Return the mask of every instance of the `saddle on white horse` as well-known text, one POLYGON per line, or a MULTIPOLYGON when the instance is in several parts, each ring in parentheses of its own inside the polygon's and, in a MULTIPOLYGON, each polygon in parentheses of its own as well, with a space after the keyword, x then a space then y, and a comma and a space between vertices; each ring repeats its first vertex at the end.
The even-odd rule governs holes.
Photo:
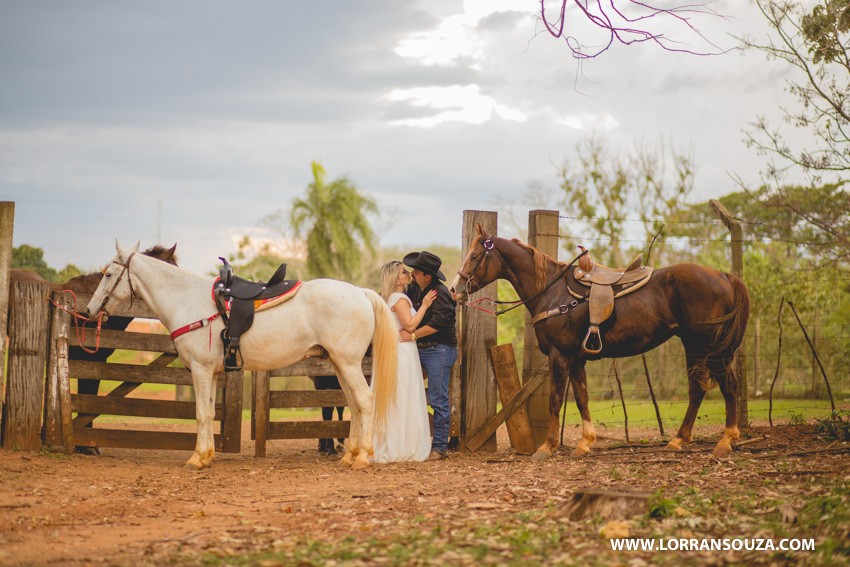
POLYGON ((252 327, 255 312, 278 304, 293 296, 303 282, 296 280, 286 280, 287 263, 282 264, 267 282, 253 282, 234 275, 232 267, 225 259, 220 257, 223 263, 220 273, 213 286, 213 299, 225 325, 221 333, 224 349, 224 363, 226 371, 240 370, 243 365, 240 347, 240 337, 252 327))

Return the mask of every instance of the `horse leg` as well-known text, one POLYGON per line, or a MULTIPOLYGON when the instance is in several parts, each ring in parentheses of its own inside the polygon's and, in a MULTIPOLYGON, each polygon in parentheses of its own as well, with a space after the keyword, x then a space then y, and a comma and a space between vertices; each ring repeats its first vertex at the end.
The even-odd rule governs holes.
POLYGON ((559 446, 559 420, 558 416, 563 401, 564 387, 569 377, 569 361, 553 350, 549 357, 550 375, 549 418, 549 424, 547 436, 542 445, 537 449, 532 458, 536 460, 544 460, 552 456, 559 446))
POLYGON ((689 402, 683 422, 676 436, 668 443, 667 448, 673 450, 681 450, 684 444, 689 443, 692 438, 692 430, 699 408, 707 390, 710 374, 703 355, 687 354, 686 358, 688 367, 687 371, 689 387, 689 402))
POLYGON ((351 364, 344 365, 332 361, 341 387, 346 395, 351 411, 351 421, 349 437, 346 441, 346 452, 340 463, 358 469, 366 468, 370 465, 369 458, 373 453, 373 444, 372 440, 373 424, 372 392, 367 384, 362 371, 361 361, 351 364))
MULTIPOLYGON (((576 359, 572 361, 570 371, 570 378, 576 404, 582 420, 582 438, 572 453, 571 457, 580 457, 590 452, 590 449, 596 438, 595 431, 590 414, 586 379, 585 362, 583 359, 576 359)), ((557 424, 557 414, 554 418, 557 424)))
POLYGON ((186 464, 186 468, 197 470, 210 465, 214 456, 214 435, 213 424, 215 413, 215 397, 216 393, 213 373, 211 369, 194 364, 191 371, 195 393, 197 430, 197 438, 195 451, 186 464))
POLYGON ((740 434, 737 424, 737 379, 733 367, 734 356, 723 361, 723 370, 716 373, 712 372, 713 376, 718 383, 726 404, 726 422, 724 435, 715 447, 713 454, 715 458, 723 458, 729 455, 732 450, 732 442, 740 438, 740 434))

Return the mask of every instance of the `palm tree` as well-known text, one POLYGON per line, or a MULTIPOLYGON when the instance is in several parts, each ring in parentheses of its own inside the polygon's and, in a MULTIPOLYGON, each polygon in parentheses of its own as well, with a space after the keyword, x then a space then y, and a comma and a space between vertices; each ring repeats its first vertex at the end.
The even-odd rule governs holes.
POLYGON ((374 201, 361 193, 345 175, 328 183, 326 171, 322 165, 315 161, 311 163, 313 180, 307 187, 306 195, 293 201, 291 213, 291 224, 297 236, 305 240, 307 248, 307 271, 313 278, 330 277, 351 281, 360 266, 363 254, 363 246, 374 254, 374 232, 368 219, 368 213, 377 214, 378 208, 374 201))

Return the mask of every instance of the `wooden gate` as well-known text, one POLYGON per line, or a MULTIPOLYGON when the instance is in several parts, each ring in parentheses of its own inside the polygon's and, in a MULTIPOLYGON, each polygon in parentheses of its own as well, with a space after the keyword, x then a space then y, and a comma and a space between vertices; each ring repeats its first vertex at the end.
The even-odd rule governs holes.
MULTIPOLYGON (((266 441, 278 439, 304 439, 343 438, 348 437, 351 421, 270 421, 271 408, 287 408, 347 407, 348 403, 342 390, 297 390, 275 391, 270 388, 271 377, 310 376, 321 376, 334 375, 335 371, 329 361, 320 359, 307 359, 296 364, 272 371, 253 373, 253 383, 251 436, 255 443, 255 456, 263 458, 266 454, 266 441)), ((372 357, 365 357, 362 366, 363 372, 368 380, 372 373, 372 357)))
MULTIPOLYGON (((77 446, 84 446, 191 450, 195 447, 196 433, 186 432, 142 430, 96 426, 98 416, 106 415, 195 420, 195 403, 191 402, 136 398, 127 398, 128 394, 143 384, 193 385, 189 369, 172 365, 178 358, 174 343, 167 334, 103 330, 100 340, 100 347, 155 353, 155 358, 148 364, 128 364, 69 360, 69 343, 76 345, 78 337, 68 311, 74 309, 69 294, 53 294, 53 300, 65 309, 50 306, 52 311, 47 368, 47 397, 45 405, 45 442, 48 446, 63 447, 70 452, 77 446), (106 394, 93 395, 71 394, 71 378, 81 379, 113 380, 121 383, 106 394)), ((218 392, 214 419, 220 423, 220 432, 214 436, 216 451, 238 453, 241 445, 242 371, 217 374, 218 392)), ((116 310, 112 315, 152 319, 157 319, 141 301, 136 301, 131 308, 116 310)), ((80 344, 93 349, 97 340, 94 331, 89 329, 80 344)), ((78 308, 87 304, 89 297, 80 296, 76 299, 78 308)))

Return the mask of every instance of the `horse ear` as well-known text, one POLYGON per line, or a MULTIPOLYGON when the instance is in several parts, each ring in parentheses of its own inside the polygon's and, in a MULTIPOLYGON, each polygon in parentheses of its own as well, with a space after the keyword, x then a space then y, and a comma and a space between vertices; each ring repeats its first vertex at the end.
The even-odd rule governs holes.
POLYGON ((138 252, 140 247, 140 241, 137 241, 137 244, 136 244, 131 252, 132 253, 134 254, 138 252))
POLYGON ((116 251, 119 258, 123 260, 126 256, 125 252, 116 238, 115 244, 116 246, 116 251))
POLYGON ((175 243, 172 247, 167 250, 166 258, 168 261, 175 262, 176 258, 176 251, 177 243, 175 243))
POLYGON ((480 222, 477 222, 476 224, 476 228, 479 235, 483 237, 486 236, 484 232, 483 228, 480 222))

